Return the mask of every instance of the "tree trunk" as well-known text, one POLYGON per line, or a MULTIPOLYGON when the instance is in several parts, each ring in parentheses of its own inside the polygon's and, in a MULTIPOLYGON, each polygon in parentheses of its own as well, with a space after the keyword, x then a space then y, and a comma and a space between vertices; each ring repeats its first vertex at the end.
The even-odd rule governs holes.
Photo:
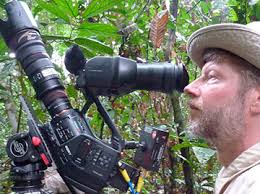
MULTIPOLYGON (((175 93, 171 96, 171 102, 173 106, 174 112, 174 122, 178 124, 177 127, 177 133, 178 137, 180 137, 179 143, 182 143, 181 134, 184 134, 182 133, 185 129, 184 128, 183 120, 184 120, 182 113, 182 112, 179 101, 179 94, 175 93)), ((195 192, 194 188, 193 171, 190 165, 185 161, 184 160, 182 166, 183 168, 184 178, 186 186, 186 194, 194 194, 195 192)), ((190 155, 189 148, 181 148, 181 155, 188 160, 190 159, 190 155)))
MULTIPOLYGON (((179 125, 177 125, 177 136, 181 137, 181 135, 184 130, 183 118, 181 109, 179 101, 179 94, 175 93, 171 96, 171 103, 173 108, 174 118, 174 122, 179 125)), ((183 164, 182 164, 184 176, 186 187, 186 193, 189 194, 193 194, 195 193, 193 185, 194 185, 192 168, 189 165, 186 161, 183 161, 183 164)), ((176 41, 176 39, 175 30, 170 29, 169 32, 169 40, 168 40, 166 49, 165 54, 165 59, 169 61, 170 61, 172 57, 171 55, 173 47, 176 41)), ((172 0, 171 2, 170 9, 170 13, 173 17, 175 21, 177 20, 178 6, 178 0, 172 0)), ((175 175, 174 166, 172 166, 171 187, 170 185, 171 189, 172 192, 176 191, 176 184, 174 179, 175 175)), ((181 151, 181 155, 188 160, 190 159, 189 148, 182 148, 181 151)), ((168 149, 170 158, 169 157, 171 165, 176 163, 176 159, 173 154, 172 154, 170 149, 168 149)), ((180 138, 179 143, 182 143, 182 139, 180 138)))
POLYGON ((12 134, 15 134, 17 129, 18 123, 16 117, 16 108, 12 101, 10 99, 6 99, 5 103, 4 101, 6 111, 9 119, 9 121, 12 127, 12 134))

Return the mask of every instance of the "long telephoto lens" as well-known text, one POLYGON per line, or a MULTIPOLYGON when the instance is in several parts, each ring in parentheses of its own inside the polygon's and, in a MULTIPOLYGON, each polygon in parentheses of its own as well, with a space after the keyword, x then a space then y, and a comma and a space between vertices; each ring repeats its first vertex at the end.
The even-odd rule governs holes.
POLYGON ((171 93, 174 90, 181 92, 183 92, 184 87, 188 84, 189 80, 188 74, 184 66, 180 64, 181 65, 175 65, 169 62, 165 62, 163 63, 141 64, 137 64, 137 77, 136 82, 135 89, 143 89, 148 90, 159 91, 167 93, 171 93))
POLYGON ((164 62, 160 63, 144 64, 137 63, 133 60, 121 57, 94 57, 86 62, 85 66, 82 70, 77 72, 78 76, 77 83, 78 88, 87 88, 93 91, 97 95, 109 96, 114 95, 120 95, 128 93, 137 90, 142 89, 140 90, 158 91, 168 93, 175 91, 183 92, 184 87, 189 83, 189 77, 187 71, 183 65, 175 65, 172 63, 164 62))
POLYGON ((7 44, 15 53, 17 58, 33 86, 36 92, 36 96, 40 101, 41 99, 52 117, 53 116, 66 109, 69 109, 71 106, 69 102, 63 86, 60 81, 58 74, 54 68, 54 66, 50 60, 40 36, 36 23, 28 7, 24 2, 18 1, 10 1, 5 7, 7 12, 8 20, 6 24, 1 32, 7 44))

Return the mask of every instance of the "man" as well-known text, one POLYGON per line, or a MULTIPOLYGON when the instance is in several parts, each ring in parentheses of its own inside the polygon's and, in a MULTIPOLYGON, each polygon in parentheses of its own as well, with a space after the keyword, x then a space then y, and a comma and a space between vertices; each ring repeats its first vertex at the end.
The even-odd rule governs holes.
POLYGON ((192 34, 188 42, 187 51, 193 62, 201 68, 201 76, 185 87, 184 92, 190 96, 189 107, 190 105, 190 130, 196 135, 205 139, 208 143, 216 148, 219 160, 223 167, 219 173, 215 186, 215 194, 260 194, 260 22, 254 22, 247 25, 233 24, 221 24, 209 26, 201 29, 192 34))

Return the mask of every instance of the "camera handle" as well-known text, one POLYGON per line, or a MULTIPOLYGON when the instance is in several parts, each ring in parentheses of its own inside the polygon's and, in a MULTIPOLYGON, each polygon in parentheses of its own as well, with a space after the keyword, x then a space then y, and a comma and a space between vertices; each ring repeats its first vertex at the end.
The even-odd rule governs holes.
POLYGON ((136 149, 140 147, 144 148, 144 145, 140 143, 138 142, 140 141, 127 141, 123 140, 121 136, 116 127, 112 121, 108 113, 100 101, 97 96, 96 96, 89 90, 85 88, 86 89, 80 91, 84 94, 84 95, 87 101, 81 111, 81 112, 84 116, 88 110, 93 103, 95 103, 98 110, 98 111, 104 120, 104 121, 112 131, 112 137, 111 139, 113 148, 122 151, 122 149, 136 149))
POLYGON ((87 102, 84 106, 81 112, 83 113, 81 114, 85 114, 90 106, 91 106, 91 104, 95 103, 98 111, 104 120, 104 121, 108 126, 111 131, 112 135, 111 139, 112 145, 113 148, 121 152, 124 148, 125 147, 125 143, 121 135, 115 125, 112 121, 108 113, 100 101, 98 97, 93 94, 92 91, 87 88, 84 88, 84 90, 81 90, 85 97, 87 101, 87 102))

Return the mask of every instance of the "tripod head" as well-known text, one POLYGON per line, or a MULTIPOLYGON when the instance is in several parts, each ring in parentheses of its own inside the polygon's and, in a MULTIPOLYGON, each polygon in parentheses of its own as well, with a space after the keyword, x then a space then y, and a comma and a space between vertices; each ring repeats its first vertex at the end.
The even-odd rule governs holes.
POLYGON ((51 164, 52 160, 47 150, 46 151, 46 146, 41 133, 40 132, 40 127, 41 127, 34 113, 32 108, 31 108, 23 97, 19 97, 21 102, 24 110, 27 114, 28 120, 29 131, 20 133, 14 135, 9 138, 6 146, 6 150, 9 157, 12 160, 11 165, 10 176, 14 183, 14 185, 12 188, 14 192, 20 194, 37 192, 43 194, 51 194, 52 192, 47 190, 43 188, 42 180, 44 179, 44 172, 51 164))

